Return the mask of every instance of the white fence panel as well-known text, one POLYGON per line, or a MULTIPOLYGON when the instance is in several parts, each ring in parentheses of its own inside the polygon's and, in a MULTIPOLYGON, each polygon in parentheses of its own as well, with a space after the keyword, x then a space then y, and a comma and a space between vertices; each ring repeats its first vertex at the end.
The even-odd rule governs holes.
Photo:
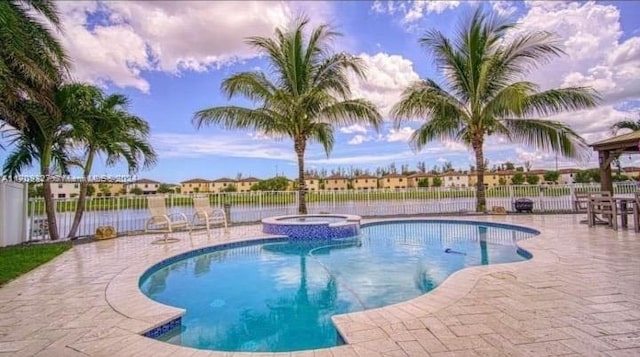
POLYGON ((19 244, 26 241, 27 237, 26 230, 27 214, 26 210, 27 204, 27 188, 26 184, 10 182, 0 182, 0 247, 19 244))

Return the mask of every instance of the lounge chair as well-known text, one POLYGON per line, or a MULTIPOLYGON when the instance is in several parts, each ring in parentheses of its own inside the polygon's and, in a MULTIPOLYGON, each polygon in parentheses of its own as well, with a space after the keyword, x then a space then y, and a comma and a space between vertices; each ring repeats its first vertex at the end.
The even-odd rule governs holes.
POLYGON ((205 227, 208 238, 211 238, 210 229, 211 231, 211 226, 216 225, 224 226, 224 232, 228 233, 227 219, 224 210, 212 208, 208 197, 193 197, 194 207, 194 213, 192 221, 192 227, 194 227, 200 222, 204 222, 205 227))
POLYGON ((169 214, 167 210, 164 197, 160 196, 147 197, 148 206, 151 216, 146 222, 145 227, 145 233, 163 233, 163 238, 154 241, 155 244, 164 243, 171 243, 180 240, 176 238, 171 238, 167 235, 178 229, 185 229, 190 231, 190 226, 186 215, 182 213, 177 213, 169 214))

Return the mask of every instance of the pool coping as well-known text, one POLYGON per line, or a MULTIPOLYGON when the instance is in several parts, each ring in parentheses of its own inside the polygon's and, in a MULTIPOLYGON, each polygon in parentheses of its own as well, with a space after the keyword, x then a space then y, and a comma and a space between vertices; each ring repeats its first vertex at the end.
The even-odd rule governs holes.
MULTIPOLYGON (((538 243, 544 235, 544 230, 534 224, 526 226, 504 222, 506 226, 537 230, 539 234, 517 242, 518 247, 526 250, 534 256, 526 261, 468 267, 457 271, 450 275, 432 291, 409 300, 382 307, 332 316, 335 327, 345 341, 346 345, 315 350, 329 350, 339 354, 341 350, 360 343, 364 343, 371 340, 373 335, 386 336, 382 327, 396 321, 402 321, 402 317, 415 319, 432 314, 456 302, 468 294, 482 276, 502 272, 509 272, 510 268, 516 266, 521 267, 525 264, 550 263, 557 262, 558 258, 547 249, 540 247, 538 243)), ((108 283, 105 290, 105 298, 110 307, 119 314, 131 320, 122 328, 141 337, 147 332, 182 317, 185 310, 160 303, 150 299, 139 290, 139 279, 149 269, 165 260, 192 250, 222 246, 231 242, 235 243, 274 239, 282 239, 283 236, 265 235, 229 241, 223 241, 176 251, 167 249, 164 257, 142 261, 125 268, 108 283)), ((418 221, 457 221, 502 224, 496 216, 485 222, 474 217, 438 218, 416 217, 403 217, 387 219, 363 219, 363 227, 372 224, 387 222, 418 221)), ((180 353, 192 353, 197 350, 224 356, 230 352, 201 350, 185 346, 173 345, 156 340, 151 340, 174 349, 180 353)), ((276 353, 270 352, 269 355, 293 355, 314 350, 276 353)), ((249 351, 242 354, 253 355, 249 351)))

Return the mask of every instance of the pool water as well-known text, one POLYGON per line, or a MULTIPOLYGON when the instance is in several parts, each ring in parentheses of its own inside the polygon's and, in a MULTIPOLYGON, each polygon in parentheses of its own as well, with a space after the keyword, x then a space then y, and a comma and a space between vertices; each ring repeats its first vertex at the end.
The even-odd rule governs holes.
POLYGON ((203 349, 232 351, 280 352, 329 347, 340 344, 341 340, 331 320, 333 315, 375 308, 411 299, 432 290, 454 272, 468 266, 523 261, 529 255, 516 247, 516 241, 534 235, 533 231, 466 223, 410 221, 370 225, 363 228, 361 236, 351 239, 312 242, 284 241, 249 245, 210 252, 182 260, 145 275, 141 280, 141 290, 152 299, 165 304, 186 309, 181 327, 160 338, 166 342, 203 349))

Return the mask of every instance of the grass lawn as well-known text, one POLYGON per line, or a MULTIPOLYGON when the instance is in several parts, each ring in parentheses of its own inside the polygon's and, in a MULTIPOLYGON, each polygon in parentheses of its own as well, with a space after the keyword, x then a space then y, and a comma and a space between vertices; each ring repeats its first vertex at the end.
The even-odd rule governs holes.
POLYGON ((72 243, 56 243, 54 244, 47 244, 25 245, 6 247, 0 248, 0 286, 17 277, 51 260, 66 251, 72 247, 72 243))

